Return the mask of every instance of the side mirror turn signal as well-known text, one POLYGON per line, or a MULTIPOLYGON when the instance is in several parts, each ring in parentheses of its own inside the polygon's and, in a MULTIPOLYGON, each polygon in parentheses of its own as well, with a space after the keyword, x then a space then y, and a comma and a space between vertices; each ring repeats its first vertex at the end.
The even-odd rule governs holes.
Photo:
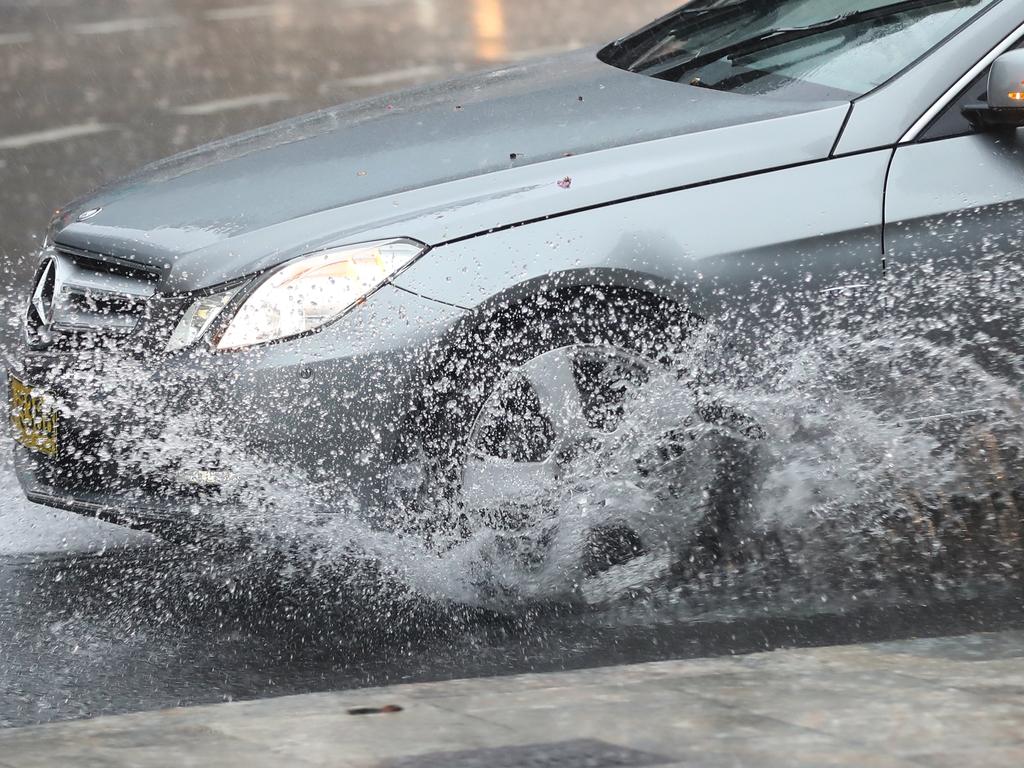
POLYGON ((1024 127, 1024 50, 1015 50, 1003 54, 993 63, 989 76, 987 101, 964 105, 963 114, 978 131, 1006 130, 1024 127))

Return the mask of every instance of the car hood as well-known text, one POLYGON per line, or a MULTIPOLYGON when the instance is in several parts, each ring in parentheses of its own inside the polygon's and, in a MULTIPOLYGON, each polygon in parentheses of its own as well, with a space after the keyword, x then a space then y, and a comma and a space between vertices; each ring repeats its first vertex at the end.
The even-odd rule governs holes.
MULTIPOLYGON (((775 99, 744 97, 680 85, 622 71, 600 62, 591 50, 489 72, 319 112, 201 147, 146 167, 63 210, 55 239, 58 244, 145 264, 166 273, 175 290, 187 290, 253 272, 310 249, 395 222, 389 236, 414 236, 426 241, 471 235, 474 226, 492 227, 453 215, 461 196, 471 200, 497 199, 535 187, 539 167, 545 179, 568 191, 574 172, 597 158, 615 163, 609 152, 621 148, 824 111, 837 105, 783 102, 775 99), (440 205, 447 213, 443 232, 410 231, 396 222, 423 216, 440 205)), ((808 130, 787 130, 789 143, 801 149, 800 159, 829 152, 845 111, 834 108, 835 119, 814 121, 808 130)), ((570 203, 567 197, 540 208, 539 215, 553 214, 570 203)), ((788 161, 770 146, 763 150, 769 160, 788 161)), ((614 190, 600 196, 615 198, 614 190)))

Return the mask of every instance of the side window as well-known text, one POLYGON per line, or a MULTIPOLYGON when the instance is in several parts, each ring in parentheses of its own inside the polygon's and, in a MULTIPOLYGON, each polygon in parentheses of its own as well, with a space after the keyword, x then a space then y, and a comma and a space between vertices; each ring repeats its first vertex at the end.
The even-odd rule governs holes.
MULTIPOLYGON (((924 142, 973 134, 974 129, 962 114, 962 109, 967 103, 982 101, 987 97, 987 85, 990 69, 986 70, 940 113, 920 136, 918 141, 924 142)), ((1024 40, 1020 40, 1014 47, 1018 49, 1024 48, 1024 40)))

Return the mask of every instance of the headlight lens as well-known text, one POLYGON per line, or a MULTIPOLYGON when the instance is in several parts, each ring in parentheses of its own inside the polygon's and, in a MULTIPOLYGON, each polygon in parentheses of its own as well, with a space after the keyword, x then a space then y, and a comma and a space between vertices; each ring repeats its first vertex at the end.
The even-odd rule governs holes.
POLYGON ((238 287, 228 291, 200 298, 193 303, 176 327, 167 346, 169 351, 178 351, 191 345, 205 334, 211 327, 226 307, 238 292, 238 287))
POLYGON ((270 274, 242 304, 217 341, 217 348, 224 350, 237 349, 296 336, 318 329, 342 315, 400 271, 424 251, 426 246, 414 241, 402 239, 376 242, 313 254, 289 263, 270 274))

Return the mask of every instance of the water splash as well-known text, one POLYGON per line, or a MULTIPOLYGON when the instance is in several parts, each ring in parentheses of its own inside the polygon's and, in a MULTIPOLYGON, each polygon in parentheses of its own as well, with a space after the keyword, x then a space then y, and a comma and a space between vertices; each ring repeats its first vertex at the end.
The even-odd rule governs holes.
MULTIPOLYGON (((411 514, 397 497, 378 509, 364 509, 341 481, 325 482, 211 435, 209 412, 186 412, 155 433, 149 427, 117 427, 90 462, 119 457, 122 476, 209 472, 210 456, 230 459, 232 481, 213 504, 201 495, 180 511, 183 519, 207 518, 219 532, 217 551, 235 553, 238 570, 273 560, 281 578, 329 576, 370 604, 382 600, 426 600, 501 607, 547 601, 614 605, 646 601, 695 617, 743 606, 812 606, 823 601, 901 599, 969 592, 980 584, 1009 582, 1022 572, 1021 365, 1013 346, 979 329, 965 335, 956 317, 934 317, 918 311, 925 298, 915 286, 893 284, 886 312, 856 318, 831 308, 796 330, 782 321, 766 327, 753 347, 737 347, 730 335, 732 317, 701 326, 649 381, 631 390, 615 437, 576 463, 542 499, 524 530, 479 529, 442 547, 413 534, 387 530, 378 521, 411 514), (630 531, 639 540, 634 559, 594 568, 593 531, 630 531), (707 478, 734 489, 717 497, 707 478), (686 422, 697 411, 706 418, 686 422)), ((153 384, 144 362, 104 363, 102 374, 78 367, 82 390, 113 394, 136 409, 159 408, 165 393, 153 384)), ((1004 270, 998 279, 972 284, 971 291, 990 293, 991 316, 1008 328, 1022 312, 1004 270)), ((152 489, 139 487, 124 489, 141 502, 152 489)), ((90 401, 67 405, 86 417, 90 401)))

